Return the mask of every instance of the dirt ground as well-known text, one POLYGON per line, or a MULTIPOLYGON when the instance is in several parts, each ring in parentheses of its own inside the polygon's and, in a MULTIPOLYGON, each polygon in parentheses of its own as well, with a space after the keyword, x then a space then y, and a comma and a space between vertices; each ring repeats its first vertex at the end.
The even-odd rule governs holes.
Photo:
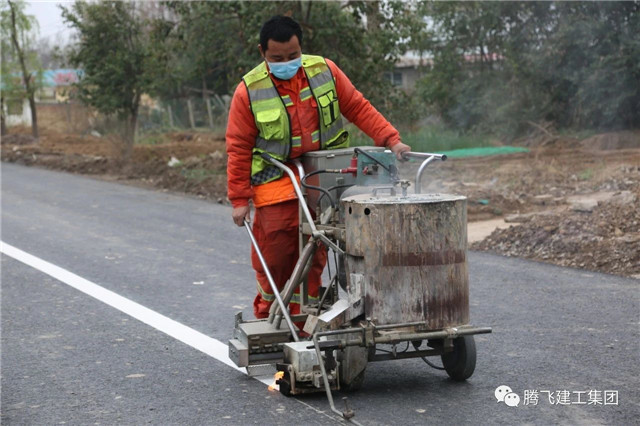
MULTIPOLYGON (((423 187, 430 191, 462 194, 468 197, 468 217, 471 224, 486 225, 495 230, 485 238, 471 243, 470 248, 580 268, 640 278, 640 131, 603 134, 582 140, 543 134, 516 143, 529 148, 531 152, 491 157, 461 158, 430 164, 424 177, 423 187)), ((113 138, 90 135, 71 135, 44 129, 38 142, 32 139, 28 128, 13 128, 2 138, 1 151, 2 161, 38 166, 165 190, 183 192, 226 204, 226 158, 223 139, 209 133, 179 132, 164 134, 155 145, 135 145, 132 162, 124 165, 118 158, 119 148, 113 138)), ((400 165, 401 175, 413 177, 418 163, 400 165)))

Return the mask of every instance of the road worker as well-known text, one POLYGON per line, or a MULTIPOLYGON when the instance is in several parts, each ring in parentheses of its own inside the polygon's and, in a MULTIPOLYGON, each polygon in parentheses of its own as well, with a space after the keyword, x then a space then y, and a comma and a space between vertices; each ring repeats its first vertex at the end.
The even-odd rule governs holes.
MULTIPOLYGON (((343 127, 342 115, 374 140, 376 146, 387 147, 401 160, 402 153, 410 151, 410 147, 402 142, 398 131, 366 100, 334 62, 320 56, 302 54, 302 31, 300 25, 290 17, 274 16, 262 26, 258 48, 263 61, 244 76, 235 91, 230 108, 226 133, 228 196, 231 202, 233 222, 239 226, 250 220, 250 201, 255 206, 255 215, 252 230, 276 284, 281 291, 298 260, 298 201, 289 177, 260 157, 259 153, 266 152, 296 170, 288 161, 310 151, 349 147, 349 135, 343 127)), ((255 250, 252 247, 252 265, 256 273, 258 292, 253 304, 256 318, 266 318, 275 298, 255 250)), ((308 290, 310 301, 317 299, 323 270, 327 260, 326 249, 317 249, 308 276, 308 290)), ((299 313, 300 298, 297 290, 290 304, 291 314, 299 313)))

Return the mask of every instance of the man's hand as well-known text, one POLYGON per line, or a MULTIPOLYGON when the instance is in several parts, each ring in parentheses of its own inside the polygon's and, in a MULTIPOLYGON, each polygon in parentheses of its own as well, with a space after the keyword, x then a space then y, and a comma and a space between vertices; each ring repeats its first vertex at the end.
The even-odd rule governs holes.
POLYGON ((390 148, 390 149, 395 155, 397 159, 402 161, 405 160, 402 155, 406 152, 410 152, 411 151, 411 147, 401 142, 400 142, 390 148))
POLYGON ((244 226, 244 222, 245 218, 249 223, 251 219, 250 214, 250 206, 246 206, 234 207, 232 211, 232 218, 235 224, 240 227, 244 226))

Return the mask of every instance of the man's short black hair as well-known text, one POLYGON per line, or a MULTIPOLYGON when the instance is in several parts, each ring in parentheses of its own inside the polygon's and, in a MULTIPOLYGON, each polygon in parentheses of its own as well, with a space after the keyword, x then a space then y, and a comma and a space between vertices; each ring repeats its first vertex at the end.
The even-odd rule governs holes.
POLYGON ((263 52, 266 52, 268 45, 268 40, 273 40, 277 42, 287 42, 295 35, 296 35, 301 46, 302 44, 302 30, 299 24, 291 18, 286 16, 276 15, 263 24, 260 33, 260 42, 263 52))

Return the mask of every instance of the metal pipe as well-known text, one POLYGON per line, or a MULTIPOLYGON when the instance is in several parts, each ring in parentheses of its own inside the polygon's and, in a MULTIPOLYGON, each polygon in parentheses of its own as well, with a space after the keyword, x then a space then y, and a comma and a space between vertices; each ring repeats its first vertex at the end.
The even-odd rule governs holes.
POLYGON ((292 321, 281 297, 278 289, 273 279, 266 262, 261 252, 247 220, 245 218, 244 223, 255 250, 257 254, 276 300, 281 309, 292 335, 292 337, 296 342, 300 341, 292 321))
MULTIPOLYGON (((293 293, 297 287, 300 280, 300 277, 305 276, 304 272, 308 263, 309 258, 315 250, 310 254, 309 251, 313 249, 314 244, 313 240, 309 240, 302 250, 297 262, 289 279, 286 283, 281 293, 285 305, 288 306, 293 293), (300 266, 304 264, 304 268, 300 266), (301 269, 303 273, 300 273, 301 269)), ((278 313, 279 305, 272 305, 270 312, 269 322, 272 322, 273 318, 272 317, 278 313)))
POLYGON ((337 279, 337 273, 336 273, 330 282, 328 287, 325 290, 318 304, 318 308, 315 315, 319 316, 323 305, 326 299, 326 298, 331 291, 331 287, 335 284, 334 283, 337 279))
POLYGON ((300 178, 301 178, 306 175, 305 174, 304 168, 300 160, 298 159, 293 159, 292 161, 293 163, 296 167, 300 178))
POLYGON ((281 162, 274 158, 266 154, 266 160, 270 162, 283 171, 288 175, 292 182, 295 191, 301 206, 304 214, 311 228, 313 236, 318 232, 316 228, 311 214, 308 207, 304 201, 304 197, 295 175, 291 169, 281 162))
POLYGON ((421 177, 424 170, 428 164, 434 160, 434 157, 430 157, 423 161, 423 162, 419 168, 416 176, 415 193, 420 195, 421 191, 421 177))
POLYGON ((358 422, 350 418, 345 417, 344 413, 343 413, 336 409, 334 403, 329 383, 328 378, 324 364, 318 342, 318 335, 322 333, 315 333, 312 338, 314 346, 322 374, 323 382, 328 400, 330 405, 331 410, 341 418, 352 423, 356 425, 361 426, 358 422))
MULTIPOLYGON (((466 335, 483 334, 492 333, 491 327, 481 327, 461 326, 459 327, 452 327, 442 330, 418 333, 400 334, 396 334, 385 336, 373 336, 374 344, 383 344, 398 343, 406 341, 448 338, 454 338, 466 335)), ((351 340, 344 340, 340 342, 341 347, 352 346, 361 346, 366 343, 364 335, 366 327, 354 328, 326 331, 315 333, 319 336, 332 336, 344 334, 351 334, 360 333, 364 336, 351 340)), ((399 324, 377 327, 377 329, 388 328, 401 328, 413 324, 424 324, 422 323, 406 323, 404 324, 399 324)))
POLYGON ((416 176, 415 189, 416 194, 421 194, 421 177, 424 170, 428 164, 436 159, 439 159, 443 161, 447 160, 447 156, 443 154, 428 153, 412 152, 402 153, 403 158, 411 158, 409 157, 418 158, 424 158, 425 160, 420 166, 416 176))
POLYGON ((393 324, 389 324, 385 325, 377 326, 374 324, 372 324, 375 330, 380 330, 395 328, 401 328, 415 326, 426 326, 426 324, 423 320, 418 322, 405 323, 393 324))
POLYGON ((321 240, 328 246, 339 253, 344 254, 343 250, 325 236, 323 232, 318 231, 316 227, 310 212, 306 203, 300 187, 292 170, 281 162, 267 154, 262 154, 262 158, 270 162, 287 174, 291 180, 295 191, 300 203, 299 203, 308 222, 312 232, 312 236, 321 240))
POLYGON ((378 344, 397 343, 406 341, 447 338, 455 338, 460 336, 491 333, 492 329, 489 327, 484 327, 480 328, 463 328, 459 329, 453 328, 438 331, 421 333, 413 333, 400 335, 378 336, 374 338, 375 343, 378 344))
POLYGON ((447 159, 447 155, 443 154, 430 153, 412 152, 407 152, 402 154, 404 156, 403 157, 424 158, 428 158, 433 157, 437 159, 442 159, 443 162, 447 159))
POLYGON ((368 360, 369 362, 388 361, 388 360, 405 359, 428 356, 437 356, 442 354, 442 350, 429 349, 431 350, 422 350, 420 351, 416 350, 408 352, 397 352, 395 355, 391 353, 385 354, 375 354, 373 358, 368 360))
MULTIPOLYGON (((301 255, 293 270, 291 277, 284 287, 282 294, 285 307, 288 306, 295 290, 299 285, 302 279, 305 275, 304 272, 310 270, 306 266, 310 264, 310 261, 316 249, 315 241, 312 238, 305 246, 301 255)), ((274 313, 276 320, 276 327, 278 329, 282 318, 279 306, 274 309, 274 313)))

